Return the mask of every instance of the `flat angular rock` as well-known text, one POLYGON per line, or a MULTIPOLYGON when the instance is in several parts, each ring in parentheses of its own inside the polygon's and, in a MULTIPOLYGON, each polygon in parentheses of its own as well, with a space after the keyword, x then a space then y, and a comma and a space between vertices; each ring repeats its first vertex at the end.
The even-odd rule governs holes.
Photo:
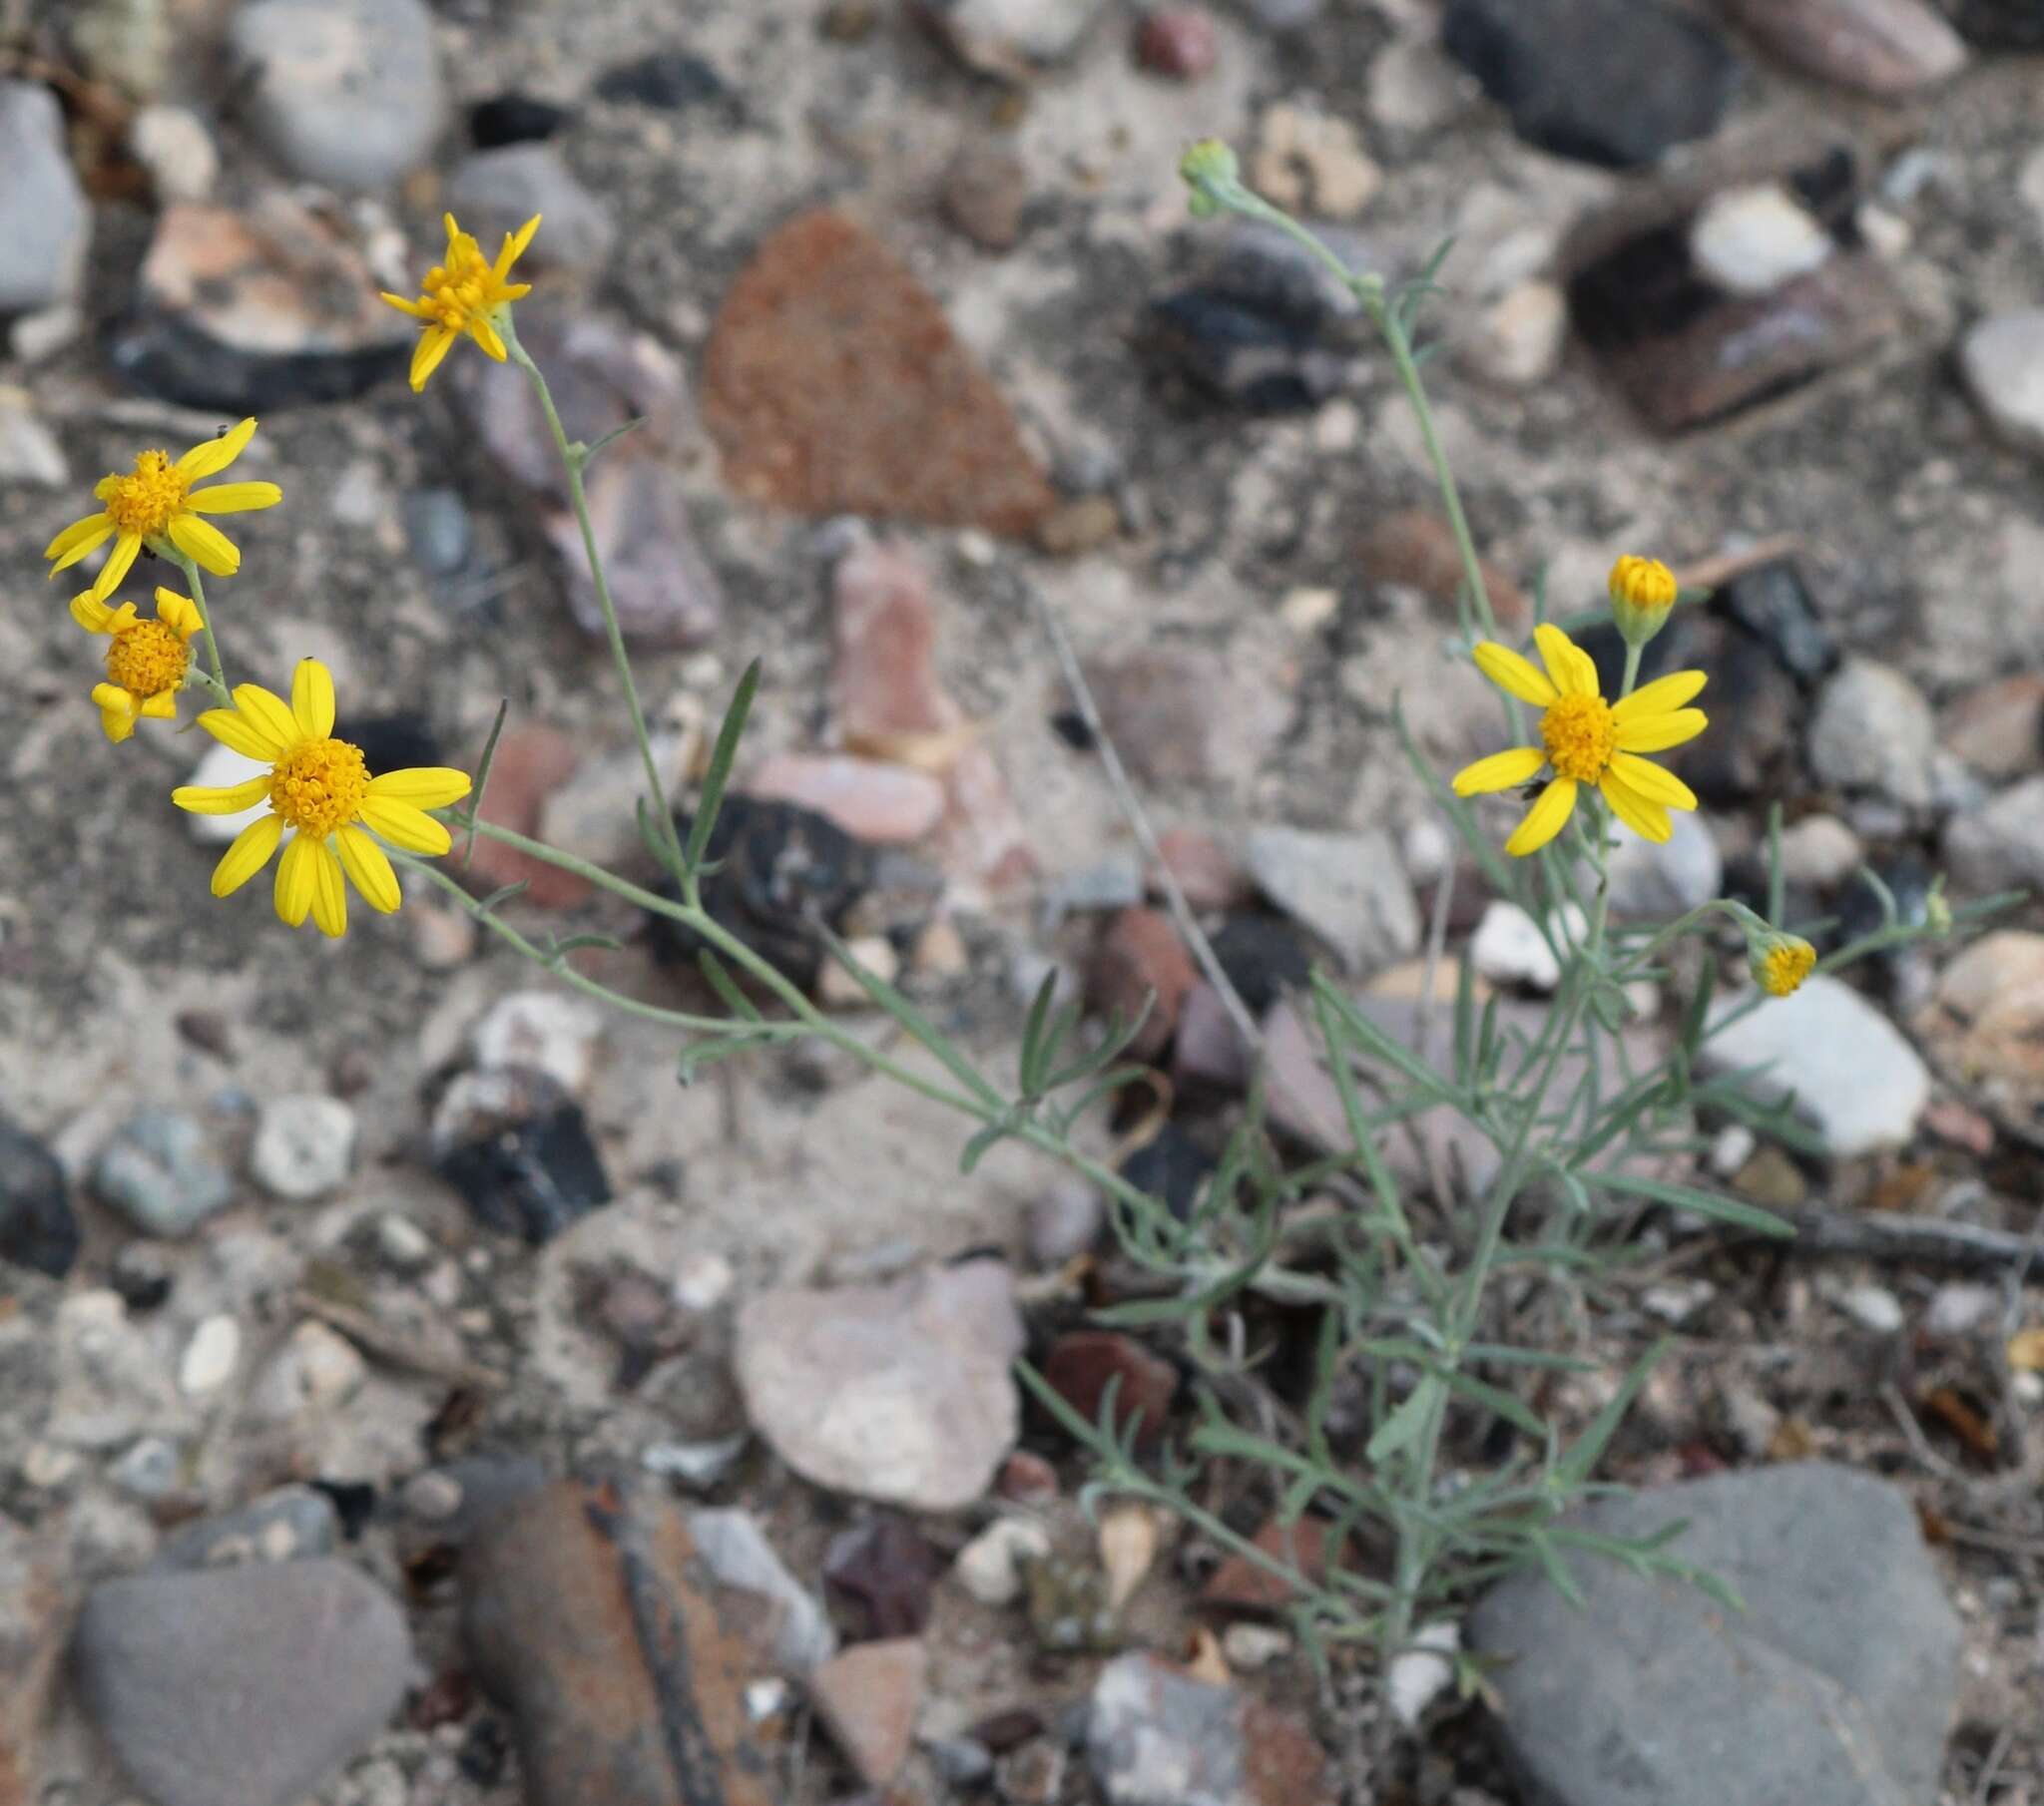
POLYGON ((432 20, 420 0, 256 0, 240 9, 230 31, 229 54, 247 78, 246 117, 257 135, 293 176, 341 189, 371 191, 387 187, 425 158, 439 131, 446 107, 432 20))
POLYGON ((1005 1265, 982 1259, 911 1276, 888 1285, 769 1290, 746 1302, 738 1317, 734 1366, 754 1425, 785 1461, 813 1485, 930 1513, 956 1511, 982 1497, 1018 1433, 1018 1404, 1010 1367, 1024 1340, 1005 1265))
POLYGON ((1450 0, 1442 25, 1442 44, 1509 113, 1515 133, 1530 144, 1564 157, 1618 170, 1653 164, 1675 144, 1709 136, 1722 123, 1741 78, 1742 64, 1720 34, 1701 17, 1649 0, 1450 0))
POLYGON ((1008 404, 951 330, 935 298, 876 238, 842 215, 824 209, 797 217, 765 240, 724 299, 706 355, 706 416, 724 454, 726 479, 741 495, 812 515, 847 513, 1027 536, 1055 503, 1045 472, 1024 447, 1008 404))
POLYGON ((190 203, 165 208, 140 272, 139 307, 111 342, 110 356, 117 373, 136 387, 182 405, 259 413, 277 407, 346 399, 405 369, 414 332, 402 316, 378 300, 376 285, 359 253, 320 219, 280 193, 270 193, 247 211, 190 203))
MULTIPOLYGON (((1819 973, 1788 998, 1766 998, 1739 1022, 1713 1034, 1704 1047, 1702 1069, 1721 1074, 1765 1064, 1770 1070, 1752 1083, 1756 1095, 1773 1098, 1793 1095, 1798 1113, 1812 1123, 1832 1158, 1847 1158, 1907 1142, 1930 1096, 1930 1074, 1912 1047, 1879 1010, 1840 980, 1819 973)), ((1744 1005, 1741 997, 1721 994, 1710 1010, 1714 1025, 1744 1005)))
POLYGON ((1966 46, 1948 24, 1922 0, 1728 0, 1727 11, 1734 21, 1780 60, 1820 80, 1883 98, 1907 94, 1953 75, 1966 62, 1966 46))
POLYGON ((1367 830, 1351 834, 1322 833, 1288 827, 1254 829, 1245 842, 1245 863, 1266 897, 1328 944, 1349 973, 1366 973, 1417 951, 1420 935, 1419 913, 1394 845, 1382 831, 1367 830))
POLYGON ((235 1196, 235 1182, 215 1157, 210 1133, 199 1122, 178 1112, 145 1106, 125 1121, 98 1153, 93 1168, 93 1191, 145 1233, 176 1239, 191 1233, 200 1223, 228 1205, 235 1196))
POLYGON ((412 1648, 403 1614, 386 1593, 358 1570, 333 1559, 189 1572, 154 1572, 100 1583, 85 1601, 74 1643, 74 1666, 82 1698, 131 1778, 156 1806, 292 1806, 360 1751, 393 1714, 414 1671, 412 1648))
POLYGON ((1688 1521, 1671 1553, 1721 1580, 1746 1601, 1745 1615, 1729 1611, 1681 1580, 1638 1577, 1616 1563, 1581 1554, 1564 1558, 1586 1599, 1579 1610, 1536 1574, 1513 1579, 1490 1591, 1469 1621, 1472 1646, 1505 1660, 1489 1672, 1504 1705, 1497 1729, 1539 1799, 1561 1805, 1713 1806, 1778 1797, 1788 1776, 1802 1806, 1919 1806, 1935 1797, 1957 1691, 1960 1631, 1905 1495, 1884 1481, 1826 1463, 1804 1461, 1727 1475, 1591 1505, 1577 1521, 1602 1533, 1636 1539, 1688 1521))
POLYGON ((902 1637, 860 1643, 842 1651, 817 1670, 810 1680, 810 1695, 818 1714, 862 1781, 882 1787, 900 1770, 910 1748, 928 1667, 928 1655, 918 1637, 902 1637))
POLYGON ((734 1600, 713 1594, 684 1520, 656 1481, 555 1482, 492 1520, 465 1550, 459 1572, 464 1639, 478 1682, 512 1717, 528 1801, 534 1806, 770 1806, 778 1798, 768 1757, 750 1737, 743 1690, 756 1671, 734 1600))

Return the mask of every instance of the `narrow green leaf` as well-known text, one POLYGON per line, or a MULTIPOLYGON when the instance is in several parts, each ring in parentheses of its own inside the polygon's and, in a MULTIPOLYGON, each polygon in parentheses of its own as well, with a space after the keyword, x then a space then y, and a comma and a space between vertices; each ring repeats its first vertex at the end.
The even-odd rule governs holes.
POLYGON ((530 880, 517 880, 499 887, 486 895, 476 906, 476 913, 482 917, 488 917, 504 904, 522 895, 530 886, 530 880))
POLYGON ((1039 1097, 1045 1088, 1042 1083, 1051 1049, 1045 1045, 1045 1032, 1049 1025, 1060 973, 1054 968, 1044 978, 1036 993, 1024 1026, 1019 1061, 1020 1088, 1025 1097, 1039 1097))
POLYGON ((580 460, 584 469, 594 462, 598 455, 614 443, 647 423, 644 416, 635 416, 581 448, 580 460))
POLYGON ((1555 1491, 1566 1497, 1584 1486, 1637 1395, 1669 1344, 1665 1337, 1650 1347, 1639 1359, 1617 1391, 1554 1466, 1555 1491))
POLYGON ((1641 1197, 1776 1237, 1792 1238, 1795 1232, 1793 1226, 1775 1214, 1738 1199, 1684 1185, 1615 1171, 1580 1171, 1580 1176, 1586 1183, 1600 1189, 1641 1197))
POLYGON ((470 795, 467 800, 464 816, 468 829, 463 849, 461 863, 463 871, 469 869, 476 837, 475 824, 480 818, 480 810, 508 709, 508 698, 502 698, 499 703, 478 762, 470 795))
POLYGON ((707 982, 736 1020, 757 1023, 764 1020, 762 1013, 737 982, 723 962, 710 947, 698 949, 698 964, 707 982))
POLYGON ((1411 1392, 1376 1430, 1365 1448, 1365 1459, 1373 1466, 1379 1466, 1418 1441, 1440 1399, 1443 1385, 1436 1374, 1424 1372, 1411 1392))
POLYGON ((763 662, 756 657, 743 674, 718 734, 696 808, 685 853, 686 867, 692 872, 698 869, 712 833, 760 679, 763 662))
POLYGON ((1586 1601, 1580 1587, 1555 1550, 1546 1531, 1536 1530, 1527 1537, 1527 1545, 1546 1578, 1567 1602, 1578 1609, 1586 1608, 1586 1601))
POLYGON ((818 928, 829 953, 881 1010, 890 1016, 976 1098, 998 1110, 1005 1110, 1008 1103, 962 1054, 894 985, 864 967, 841 938, 827 928, 818 928))

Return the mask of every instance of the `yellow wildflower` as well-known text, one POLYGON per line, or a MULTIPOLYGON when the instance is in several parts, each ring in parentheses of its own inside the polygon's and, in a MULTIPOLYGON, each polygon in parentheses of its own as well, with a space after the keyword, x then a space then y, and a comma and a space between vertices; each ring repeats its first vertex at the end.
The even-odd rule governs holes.
POLYGON ((381 299, 425 324, 412 361, 409 386, 418 393, 457 338, 465 332, 494 360, 504 362, 507 352, 495 322, 510 304, 530 292, 530 284, 506 282, 510 268, 527 247, 541 222, 537 215, 506 238, 494 265, 485 259, 475 236, 460 230, 451 212, 443 217, 448 240, 444 261, 427 272, 417 302, 385 291, 381 299))
POLYGON ((1815 947, 1801 937, 1771 932, 1750 944, 1750 966, 1758 983, 1774 997, 1788 997, 1797 990, 1813 969, 1817 957, 1815 947))
POLYGON ((164 450, 141 452, 130 474, 111 473, 94 487, 104 511, 74 523, 52 540, 44 555, 53 562, 51 576, 80 561, 110 538, 116 542, 89 591, 95 601, 105 602, 126 576, 144 544, 163 555, 166 545, 215 576, 235 576, 241 562, 238 547, 203 517, 271 507, 282 499, 278 486, 265 482, 237 482, 196 490, 193 485, 230 467, 246 448, 257 427, 251 417, 217 438, 204 441, 173 462, 164 450))
POLYGON ((71 614, 86 632, 111 636, 105 662, 107 679, 91 690, 109 740, 118 743, 133 735, 138 718, 175 719, 177 693, 184 681, 189 664, 189 642, 204 624, 193 600, 161 587, 155 591, 156 620, 142 620, 133 601, 114 608, 86 593, 72 600, 71 614))
POLYGON ((267 800, 270 812, 256 819, 230 846, 212 876, 212 894, 224 898, 260 871, 283 843, 273 891, 276 913, 290 927, 300 926, 309 912, 321 932, 336 937, 346 930, 344 874, 372 909, 389 914, 401 901, 400 885, 385 853, 365 828, 399 848, 419 854, 444 855, 452 843, 446 827, 423 811, 452 804, 470 791, 471 779, 456 768, 417 766, 371 777, 359 747, 331 736, 336 706, 331 676, 317 660, 304 659, 296 667, 289 703, 256 684, 237 685, 233 707, 207 710, 198 724, 238 752, 270 763, 270 772, 220 788, 182 786, 172 793, 177 806, 197 813, 234 814, 267 800))
POLYGON ((1552 840, 1569 819, 1581 784, 1596 784, 1619 819, 1650 841, 1665 842, 1672 836, 1669 808, 1696 809, 1697 797, 1680 779, 1639 754, 1669 749, 1698 735, 1708 723, 1703 711, 1684 706, 1706 684, 1706 673, 1691 671, 1668 675, 1614 703, 1602 698, 1594 662, 1557 627, 1542 624, 1535 636, 1546 670, 1544 674, 1519 654, 1491 641, 1476 645, 1473 658, 1485 676, 1512 695, 1544 711, 1540 725, 1541 745, 1512 749, 1476 761, 1457 774, 1452 787, 1460 797, 1528 784, 1546 767, 1554 774, 1506 844, 1508 854, 1527 855, 1552 840))
POLYGON ((1616 625, 1629 644, 1642 647, 1659 632, 1679 598, 1679 585, 1670 569, 1659 561, 1626 554, 1617 561, 1609 575, 1608 592, 1616 625))

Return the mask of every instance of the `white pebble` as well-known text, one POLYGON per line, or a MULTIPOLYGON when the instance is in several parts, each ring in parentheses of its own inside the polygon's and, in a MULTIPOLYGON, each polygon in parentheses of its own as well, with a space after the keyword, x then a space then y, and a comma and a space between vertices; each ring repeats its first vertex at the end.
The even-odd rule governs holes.
POLYGON ((1747 1125, 1734 1123, 1721 1129, 1712 1142, 1709 1159, 1712 1171, 1720 1177, 1729 1179, 1742 1170, 1758 1149, 1758 1137, 1747 1125))
POLYGON ((199 1397, 216 1391, 231 1377, 240 1358, 242 1336, 236 1319, 224 1314, 216 1314, 205 1319, 199 1324, 185 1350, 179 1367, 179 1388, 186 1396, 199 1397))
POLYGON ((341 1100, 309 1093, 277 1097, 263 1107, 250 1154, 251 1171, 259 1183, 274 1196, 290 1200, 307 1200, 333 1192, 345 1183, 351 1167, 357 1131, 356 1113, 341 1100))
POLYGON ((679 1307, 692 1312, 701 1313, 713 1310, 729 1296, 734 1286, 736 1277, 732 1264, 723 1255, 711 1252, 700 1252, 684 1257, 672 1286, 672 1299, 679 1307))
POLYGON ((406 1216, 392 1210, 378 1217, 376 1228, 378 1251, 385 1264, 400 1273, 413 1273, 423 1270, 431 1261, 434 1246, 427 1234, 406 1216))
POLYGON ((1924 1319, 1925 1331, 1935 1337, 1956 1337, 1971 1332, 2002 1306, 2003 1296, 1999 1288, 1981 1283, 1955 1282, 1940 1286, 1931 1300, 1924 1319))
POLYGON ((1018 1517, 1002 1517, 962 1548, 953 1567, 959 1581, 976 1600, 993 1607, 1011 1603, 1023 1589, 1025 1564, 1049 1557, 1052 1545, 1047 1531, 1034 1521, 1018 1517))
POLYGON ((1393 1713, 1407 1729, 1415 1727, 1425 1710, 1453 1678, 1452 1656, 1460 1648, 1459 1625, 1442 1619, 1421 1627, 1413 1637, 1414 1646, 1394 1657, 1388 1671, 1386 1689, 1393 1713))
POLYGON ((1286 1631, 1271 1625, 1242 1621, 1230 1625, 1223 1635, 1222 1643, 1223 1653, 1231 1668, 1239 1672, 1252 1672, 1262 1669, 1288 1653, 1292 1646, 1292 1638, 1286 1631))
POLYGON ((1839 1306, 1863 1329, 1876 1334, 1892 1334, 1902 1329, 1905 1319, 1903 1307, 1892 1291, 1878 1284, 1864 1283, 1849 1288, 1838 1299, 1839 1306))
POLYGON ((1472 940, 1470 954, 1479 974, 1495 983, 1524 986, 1539 992, 1551 992, 1560 982, 1561 966, 1534 919, 1516 905, 1499 899, 1488 905, 1472 940))
POLYGON ((1691 252, 1698 266, 1724 289, 1738 295, 1761 295, 1820 266, 1831 254, 1834 242, 1816 220, 1778 183, 1730 190, 1713 198, 1699 213, 1690 229, 1691 252))
POLYGON ((541 1070, 572 1094, 579 1093, 590 1079, 604 1028, 602 1013, 591 1003, 553 991, 529 990, 509 994, 492 1007, 474 1027, 472 1044, 477 1065, 486 1068, 517 1066, 541 1070))

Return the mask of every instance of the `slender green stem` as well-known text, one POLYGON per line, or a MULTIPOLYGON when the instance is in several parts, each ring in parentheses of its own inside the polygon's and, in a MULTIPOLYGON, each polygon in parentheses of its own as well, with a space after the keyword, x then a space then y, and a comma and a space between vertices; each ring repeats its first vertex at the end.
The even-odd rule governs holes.
POLYGON ((218 699, 225 705, 231 704, 232 693, 227 681, 200 571, 195 561, 174 549, 170 554, 185 576, 191 598, 200 615, 203 634, 212 666, 211 686, 218 699))
POLYGON ((532 383, 567 476, 573 510, 577 520, 614 664, 618 673, 634 737, 641 755, 649 800, 660 821, 660 835, 677 881, 686 882, 686 859, 661 779, 623 633, 601 558, 586 497, 583 474, 591 454, 586 444, 568 438, 545 377, 518 339, 508 309, 497 323, 507 350, 532 383))
POLYGON ((1630 696, 1636 685, 1644 648, 1644 644, 1628 641, 1620 697, 1630 696))

